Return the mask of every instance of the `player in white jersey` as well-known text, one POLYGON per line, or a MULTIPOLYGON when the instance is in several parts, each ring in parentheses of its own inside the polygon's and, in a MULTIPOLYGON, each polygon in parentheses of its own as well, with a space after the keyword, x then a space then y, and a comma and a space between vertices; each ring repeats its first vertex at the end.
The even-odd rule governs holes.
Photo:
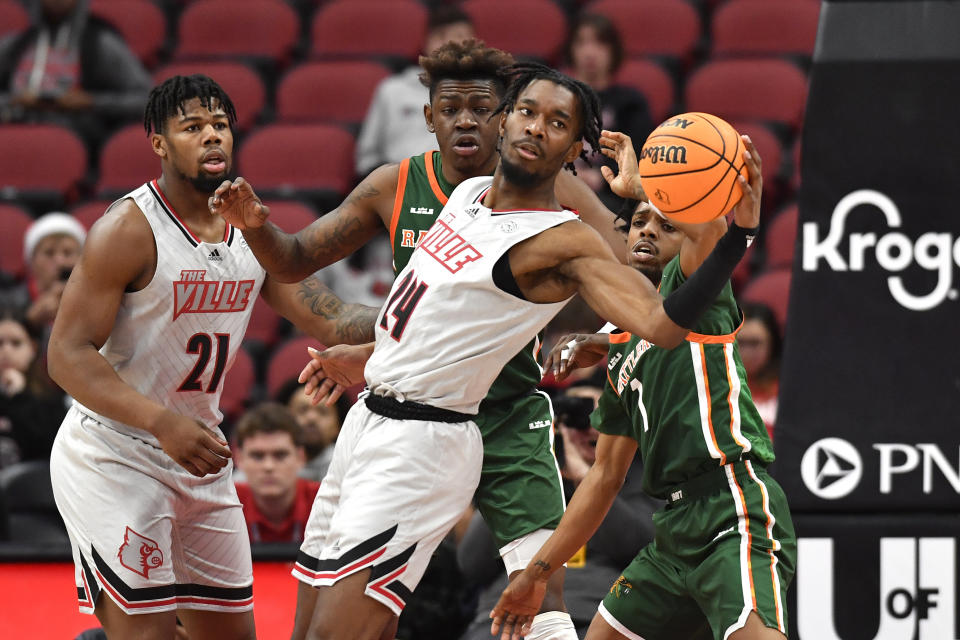
POLYGON ((284 286, 266 277, 238 230, 208 213, 207 197, 231 170, 235 112, 229 97, 210 78, 175 76, 152 91, 144 120, 154 151, 161 158, 162 175, 115 202, 90 231, 83 253, 68 282, 50 340, 50 376, 76 400, 60 430, 50 459, 54 494, 71 539, 81 611, 96 614, 110 638, 172 639, 178 615, 192 639, 254 639, 251 556, 242 511, 231 477, 230 451, 218 425, 222 417, 217 406, 225 377, 242 340, 257 295, 318 340, 328 343, 369 341, 376 309, 342 304, 313 281, 284 286))
MULTIPOLYGON (((378 320, 375 345, 365 373, 369 392, 348 413, 327 477, 316 499, 294 574, 301 580, 319 587, 316 600, 298 600, 296 629, 307 629, 303 636, 328 640, 372 640, 381 637, 419 580, 433 550, 470 501, 479 476, 482 454, 479 431, 471 418, 497 372, 572 295, 579 292, 600 315, 662 346, 676 346, 723 286, 747 247, 737 237, 705 261, 704 267, 664 301, 644 276, 620 264, 601 237, 558 204, 553 185, 559 171, 582 153, 584 137, 595 150, 600 147, 599 103, 591 88, 541 65, 517 65, 515 78, 500 107, 501 159, 493 178, 476 178, 461 184, 396 281, 378 320)), ((244 220, 262 217, 261 206, 252 199, 238 206, 244 220)), ((225 200, 250 197, 251 192, 241 185, 220 196, 225 200)), ((557 638, 546 629, 542 638, 557 638)))

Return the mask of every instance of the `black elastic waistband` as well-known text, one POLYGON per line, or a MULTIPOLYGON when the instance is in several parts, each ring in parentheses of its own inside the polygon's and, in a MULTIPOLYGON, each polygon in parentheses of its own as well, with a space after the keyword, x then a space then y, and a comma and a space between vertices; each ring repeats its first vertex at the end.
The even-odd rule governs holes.
MULTIPOLYGON (((666 498, 670 507, 677 506, 682 503, 688 502, 729 489, 727 470, 729 467, 737 478, 742 478, 750 474, 744 461, 738 461, 717 468, 700 475, 696 476, 669 490, 666 498)), ((755 473, 764 473, 764 467, 751 462, 755 473)))
POLYGON ((366 405, 369 410, 385 417, 396 419, 429 421, 451 423, 458 423, 473 420, 475 416, 410 401, 401 402, 395 399, 370 393, 364 399, 366 405))

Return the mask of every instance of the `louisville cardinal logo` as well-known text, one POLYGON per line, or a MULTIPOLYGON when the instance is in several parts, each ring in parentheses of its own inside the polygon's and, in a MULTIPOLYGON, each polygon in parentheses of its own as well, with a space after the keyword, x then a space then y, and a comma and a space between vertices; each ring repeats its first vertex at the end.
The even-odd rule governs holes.
POLYGON ((149 571, 163 565, 163 555, 156 542, 136 532, 128 526, 125 532, 123 544, 119 547, 118 558, 123 566, 147 578, 149 571))

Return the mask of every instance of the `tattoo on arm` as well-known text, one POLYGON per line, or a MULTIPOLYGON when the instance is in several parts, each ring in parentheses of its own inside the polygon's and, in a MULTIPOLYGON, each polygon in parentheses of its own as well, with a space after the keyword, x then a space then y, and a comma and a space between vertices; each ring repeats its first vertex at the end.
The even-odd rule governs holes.
MULTIPOLYGON (((310 229, 306 240, 310 255, 315 264, 326 265, 340 259, 357 244, 362 241, 364 231, 361 222, 355 217, 345 215, 342 220, 338 220, 334 228, 328 231, 320 229, 310 229)), ((337 209, 348 209, 352 204, 379 196, 381 192, 376 187, 366 182, 362 182, 337 209)))
POLYGON ((540 568, 545 571, 549 571, 551 567, 550 563, 543 560, 538 559, 533 565, 540 568))
POLYGON ((334 334, 339 343, 362 344, 374 341, 374 326, 378 313, 378 309, 360 304, 345 304, 325 285, 318 281, 315 276, 310 276, 300 283, 297 293, 298 300, 310 309, 313 314, 334 322, 334 334))

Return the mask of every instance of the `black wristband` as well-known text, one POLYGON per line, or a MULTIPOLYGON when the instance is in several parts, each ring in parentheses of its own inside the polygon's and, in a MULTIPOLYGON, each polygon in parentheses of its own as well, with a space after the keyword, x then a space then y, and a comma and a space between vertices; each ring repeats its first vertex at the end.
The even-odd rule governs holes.
POLYGON ((679 326, 690 329, 694 327, 699 319, 710 307, 726 285, 740 260, 755 237, 759 227, 745 229, 733 223, 701 265, 684 283, 670 294, 663 302, 664 311, 673 322, 679 326))

